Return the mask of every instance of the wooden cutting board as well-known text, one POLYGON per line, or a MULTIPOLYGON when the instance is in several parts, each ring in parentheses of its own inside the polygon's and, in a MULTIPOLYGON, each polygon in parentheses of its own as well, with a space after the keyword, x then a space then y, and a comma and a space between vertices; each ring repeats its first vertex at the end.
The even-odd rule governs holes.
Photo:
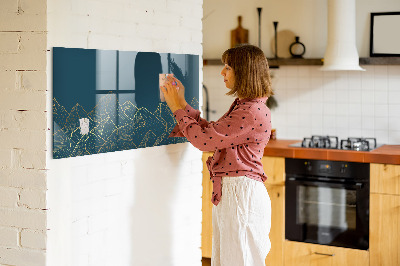
POLYGON ((231 49, 239 44, 249 43, 248 42, 249 31, 241 26, 242 17, 240 16, 238 16, 238 26, 236 29, 232 30, 231 31, 231 49))

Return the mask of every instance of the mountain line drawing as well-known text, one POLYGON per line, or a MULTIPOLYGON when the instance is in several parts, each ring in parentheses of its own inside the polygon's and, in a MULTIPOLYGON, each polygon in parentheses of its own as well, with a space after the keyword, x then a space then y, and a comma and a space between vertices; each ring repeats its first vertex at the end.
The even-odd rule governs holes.
MULTIPOLYGON (((142 148, 186 142, 186 138, 181 137, 173 138, 167 138, 176 124, 175 120, 172 113, 165 102, 160 102, 157 108, 153 113, 143 107, 138 107, 130 101, 126 101, 122 104, 111 94, 105 94, 98 101, 95 107, 91 110, 87 111, 78 103, 73 106, 69 112, 58 102, 56 98, 53 99, 53 159, 64 158, 132 149, 142 148), (89 118, 89 130, 88 134, 82 135, 80 129, 80 125, 79 118, 89 118)), ((197 99, 193 98, 190 102, 190 106, 197 107, 199 104, 197 99)))

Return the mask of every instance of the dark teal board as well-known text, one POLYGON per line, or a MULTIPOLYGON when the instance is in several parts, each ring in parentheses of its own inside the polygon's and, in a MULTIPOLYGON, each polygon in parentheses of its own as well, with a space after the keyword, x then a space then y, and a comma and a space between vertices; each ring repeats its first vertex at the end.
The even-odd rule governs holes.
POLYGON ((161 53, 88 49, 53 47, 53 158, 56 159, 156 146, 186 142, 186 138, 167 138, 176 123, 166 103, 160 101, 159 92, 159 73, 173 73, 183 84, 185 88, 185 99, 197 110, 199 106, 199 55, 161 53))

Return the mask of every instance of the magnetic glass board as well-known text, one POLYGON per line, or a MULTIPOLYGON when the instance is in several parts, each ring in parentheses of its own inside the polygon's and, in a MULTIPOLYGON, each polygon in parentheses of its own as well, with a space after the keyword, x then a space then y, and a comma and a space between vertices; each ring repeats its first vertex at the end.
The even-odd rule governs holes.
POLYGON ((176 123, 166 103, 160 101, 159 74, 166 73, 172 73, 182 82, 185 88, 185 98, 192 107, 198 109, 199 105, 199 55, 146 52, 53 47, 53 158, 55 159, 126 150, 187 142, 186 138, 167 138, 176 123))

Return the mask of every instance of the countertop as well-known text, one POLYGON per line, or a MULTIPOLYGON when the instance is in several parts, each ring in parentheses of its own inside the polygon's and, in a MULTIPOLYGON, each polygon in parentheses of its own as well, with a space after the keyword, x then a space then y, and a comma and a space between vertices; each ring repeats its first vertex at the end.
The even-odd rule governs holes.
POLYGON ((271 156, 291 158, 311 159, 322 160, 346 161, 353 162, 377 163, 390 164, 396 164, 400 165, 400 145, 383 145, 369 152, 363 151, 342 150, 311 148, 291 147, 288 145, 302 141, 300 140, 270 140, 264 151, 264 156, 271 156))

